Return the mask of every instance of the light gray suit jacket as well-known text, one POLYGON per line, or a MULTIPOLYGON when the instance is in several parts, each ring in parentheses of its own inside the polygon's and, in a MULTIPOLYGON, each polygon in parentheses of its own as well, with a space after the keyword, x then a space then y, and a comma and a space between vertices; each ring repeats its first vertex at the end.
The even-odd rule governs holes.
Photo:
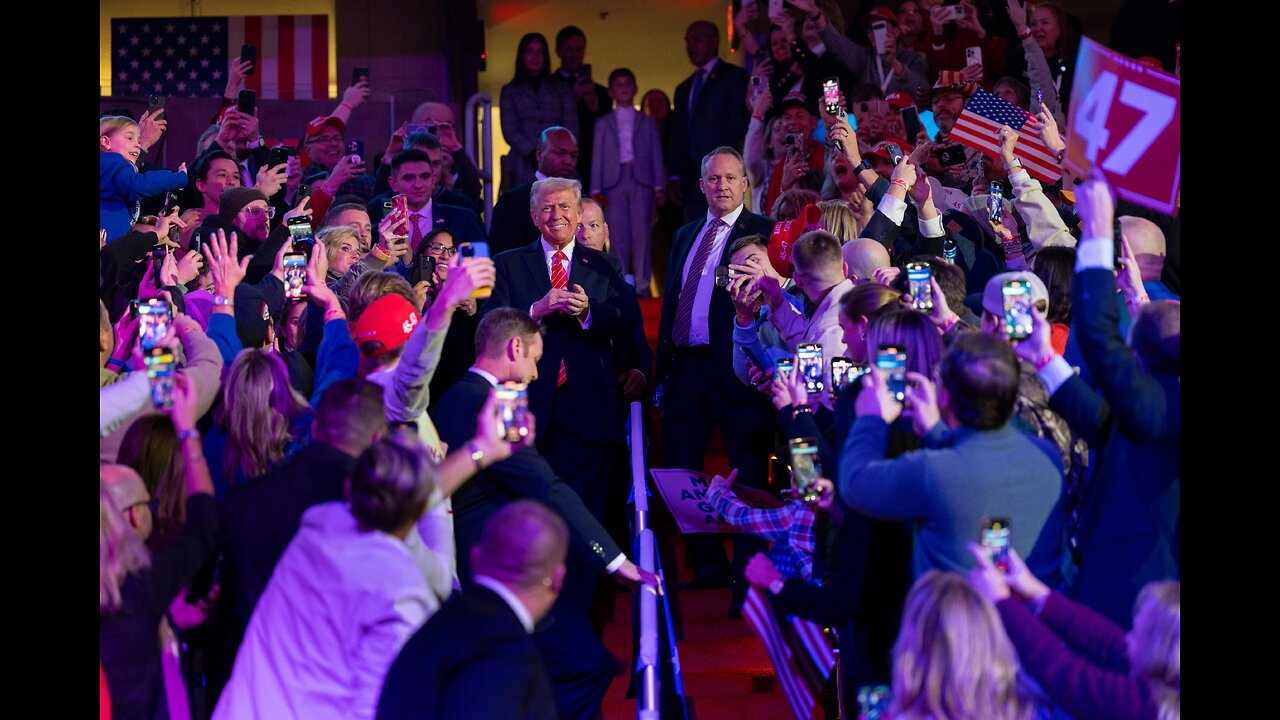
MULTIPOLYGON (((616 113, 612 111, 596 120, 593 148, 590 189, 592 193, 602 191, 606 192, 619 182, 620 172, 619 135, 616 113)), ((637 113, 633 134, 633 159, 632 166, 635 179, 645 187, 656 188, 665 185, 666 177, 663 166, 662 149, 656 125, 653 119, 642 113, 637 113)))

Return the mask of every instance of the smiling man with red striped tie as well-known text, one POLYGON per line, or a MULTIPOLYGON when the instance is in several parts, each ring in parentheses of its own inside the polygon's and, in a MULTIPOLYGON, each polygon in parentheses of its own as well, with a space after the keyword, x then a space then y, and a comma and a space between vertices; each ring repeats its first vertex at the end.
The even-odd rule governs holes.
MULTIPOLYGON (((739 237, 754 234, 770 237, 774 221, 746 210, 742 202, 748 185, 741 154, 732 147, 718 147, 702 159, 700 186, 709 207, 707 214, 682 227, 675 236, 670 257, 658 339, 656 376, 661 396, 664 467, 701 470, 713 426, 718 426, 732 467, 739 469, 738 483, 764 488, 767 475, 767 459, 773 444, 772 420, 775 410, 765 397, 737 380, 732 365, 734 307, 727 292, 714 285, 715 269, 729 263, 728 247, 739 237)), ((725 583, 730 577, 722 542, 708 536, 689 537, 690 560, 694 563, 697 587, 725 583)), ((735 537, 735 573, 742 591, 733 598, 738 606, 746 589, 740 575, 747 559, 758 545, 753 538, 735 537), (744 553, 742 545, 751 545, 751 553, 744 553)))
POLYGON ((613 346, 618 343, 632 345, 637 323, 642 322, 635 296, 604 255, 574 241, 581 219, 581 184, 576 180, 552 177, 535 182, 531 190, 530 212, 541 237, 533 243, 496 256, 497 277, 492 296, 483 306, 482 313, 497 307, 512 307, 529 313, 544 328, 544 354, 538 366, 538 379, 529 386, 529 406, 537 420, 538 449, 565 482, 576 490, 592 513, 603 520, 613 454, 626 439, 620 382, 639 382, 642 388, 651 372, 648 357, 635 357, 632 367, 615 373, 613 346))

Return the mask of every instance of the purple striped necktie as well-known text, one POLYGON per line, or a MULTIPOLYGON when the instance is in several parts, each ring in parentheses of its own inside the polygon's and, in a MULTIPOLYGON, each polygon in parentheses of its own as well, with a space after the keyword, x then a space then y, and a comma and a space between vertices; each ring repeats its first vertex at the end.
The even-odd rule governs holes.
POLYGON ((673 327, 673 340, 677 346, 688 346, 692 313, 699 282, 710 256, 714 238, 719 228, 726 224, 718 218, 712 218, 703 235, 692 265, 682 286, 673 327))

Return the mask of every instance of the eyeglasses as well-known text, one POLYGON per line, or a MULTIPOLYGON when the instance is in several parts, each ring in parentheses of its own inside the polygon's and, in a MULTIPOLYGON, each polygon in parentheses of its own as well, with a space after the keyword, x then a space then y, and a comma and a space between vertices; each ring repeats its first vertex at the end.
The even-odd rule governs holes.
POLYGON ((327 136, 319 136, 308 140, 306 144, 310 145, 315 144, 340 144, 345 141, 345 137, 341 135, 331 135, 327 136))
POLYGON ((443 254, 450 257, 456 255, 459 249, 455 247, 444 246, 442 243, 434 242, 428 245, 429 252, 439 255, 443 254))
POLYGON ((264 208, 256 206, 246 206, 243 211, 250 215, 264 215, 268 218, 274 218, 276 208, 269 206, 264 208))

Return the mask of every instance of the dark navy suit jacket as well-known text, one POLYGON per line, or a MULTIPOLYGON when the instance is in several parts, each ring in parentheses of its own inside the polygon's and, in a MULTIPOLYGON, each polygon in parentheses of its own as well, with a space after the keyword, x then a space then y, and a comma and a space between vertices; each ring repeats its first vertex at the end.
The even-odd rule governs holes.
MULTIPOLYGON (((553 313, 542 320, 544 351, 538 366, 539 379, 529 386, 530 409, 538 420, 538 434, 543 435, 554 415, 557 425, 566 427, 583 439, 594 442, 621 442, 625 430, 617 423, 623 411, 614 358, 614 347, 634 345, 637 325, 642 322, 634 292, 616 272, 614 264, 602 253, 575 243, 567 281, 569 289, 579 284, 589 297, 591 326, 584 330, 579 320, 562 313, 553 313), (557 391, 558 371, 563 359, 569 382, 557 391)), ((482 314, 503 306, 526 311, 552 289, 541 239, 495 257, 497 276, 493 293, 481 308, 482 314)), ((648 363, 642 356, 632 358, 636 367, 645 373, 648 363)))

